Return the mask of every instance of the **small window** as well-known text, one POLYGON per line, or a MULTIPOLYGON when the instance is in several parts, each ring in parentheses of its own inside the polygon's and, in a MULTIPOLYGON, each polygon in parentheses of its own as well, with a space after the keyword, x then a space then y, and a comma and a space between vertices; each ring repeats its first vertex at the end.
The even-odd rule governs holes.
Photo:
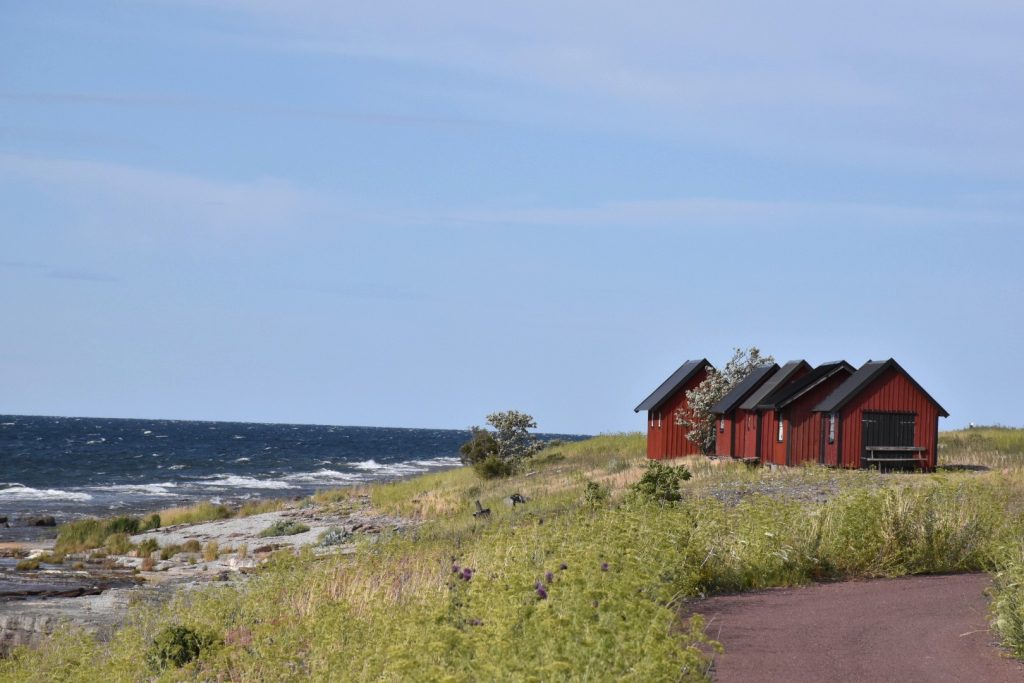
POLYGON ((781 442, 784 440, 784 421, 781 415, 778 418, 777 442, 781 442))
POLYGON ((662 425, 662 416, 661 411, 658 411, 657 425, 660 429, 662 425))
POLYGON ((829 420, 828 443, 835 443, 836 425, 836 414, 830 412, 829 420))
POLYGON ((720 432, 724 432, 725 426, 725 420, 724 415, 721 419, 720 417, 719 430, 720 432))

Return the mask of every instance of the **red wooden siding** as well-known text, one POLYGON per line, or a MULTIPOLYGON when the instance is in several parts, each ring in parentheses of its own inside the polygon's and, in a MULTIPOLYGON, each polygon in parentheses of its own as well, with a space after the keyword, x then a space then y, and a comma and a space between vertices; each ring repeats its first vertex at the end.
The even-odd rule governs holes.
POLYGON ((648 430, 647 453, 649 459, 664 459, 699 454, 701 449, 687 438, 687 430, 684 426, 676 424, 676 411, 687 408, 686 391, 695 388, 707 377, 707 368, 701 368, 687 383, 682 386, 661 405, 657 411, 648 411, 648 430))
POLYGON ((820 414, 812 412, 813 408, 835 390, 850 376, 851 372, 838 371, 805 394, 783 408, 783 413, 787 422, 786 440, 789 445, 789 465, 796 465, 807 462, 819 462, 821 454, 821 425, 820 414))
MULTIPOLYGON (((894 368, 890 368, 855 396, 841 409, 836 446, 841 446, 841 466, 854 468, 861 467, 862 443, 862 418, 865 411, 912 413, 916 414, 914 440, 914 445, 925 448, 925 468, 935 468, 938 412, 938 407, 913 384, 905 375, 894 368)), ((830 449, 826 448, 827 455, 830 449)))
POLYGON ((738 409, 735 416, 736 430, 736 436, 734 457, 741 458, 756 458, 758 453, 757 448, 757 426, 760 416, 756 411, 749 411, 738 409))
POLYGON ((717 416, 715 425, 716 433, 716 445, 715 454, 725 456, 733 456, 737 441, 737 432, 739 428, 735 416, 735 412, 724 416, 717 416))

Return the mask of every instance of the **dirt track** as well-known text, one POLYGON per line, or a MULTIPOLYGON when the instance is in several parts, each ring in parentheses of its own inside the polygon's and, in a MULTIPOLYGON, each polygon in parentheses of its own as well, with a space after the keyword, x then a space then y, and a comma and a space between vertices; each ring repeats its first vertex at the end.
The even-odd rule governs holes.
POLYGON ((726 653, 718 657, 712 670, 716 681, 727 682, 784 681, 788 683, 825 681, 916 682, 962 681, 994 683, 1024 681, 1024 664, 1005 657, 996 644, 996 637, 988 628, 988 599, 983 593, 990 581, 985 573, 918 577, 818 585, 710 598, 690 605, 687 611, 703 614, 709 622, 707 632, 723 644, 726 653))

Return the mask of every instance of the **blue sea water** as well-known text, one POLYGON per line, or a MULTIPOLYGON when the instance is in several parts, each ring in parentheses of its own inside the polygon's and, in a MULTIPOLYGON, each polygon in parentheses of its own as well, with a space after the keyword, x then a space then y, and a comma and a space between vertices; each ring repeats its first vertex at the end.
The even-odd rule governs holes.
MULTIPOLYGON (((317 490, 405 476, 458 466, 458 447, 470 437, 468 431, 307 425, 62 417, 0 416, 0 516, 54 515, 59 519, 88 515, 144 511, 204 500, 231 502, 263 497, 287 497, 307 495, 317 490)), ((575 435, 540 435, 544 438, 577 439, 575 435)))

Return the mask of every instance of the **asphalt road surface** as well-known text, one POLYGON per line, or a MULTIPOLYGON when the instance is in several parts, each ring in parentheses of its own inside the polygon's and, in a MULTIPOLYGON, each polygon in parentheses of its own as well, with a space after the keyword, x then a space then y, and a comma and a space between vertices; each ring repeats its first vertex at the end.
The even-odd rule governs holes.
POLYGON ((724 645, 725 653, 716 657, 712 672, 716 682, 869 682, 930 683, 950 681, 977 683, 1024 682, 1024 664, 1005 656, 988 624, 989 601, 984 592, 991 582, 986 574, 960 574, 848 582, 716 597, 690 604, 686 612, 703 614, 708 621, 707 632, 724 645))

